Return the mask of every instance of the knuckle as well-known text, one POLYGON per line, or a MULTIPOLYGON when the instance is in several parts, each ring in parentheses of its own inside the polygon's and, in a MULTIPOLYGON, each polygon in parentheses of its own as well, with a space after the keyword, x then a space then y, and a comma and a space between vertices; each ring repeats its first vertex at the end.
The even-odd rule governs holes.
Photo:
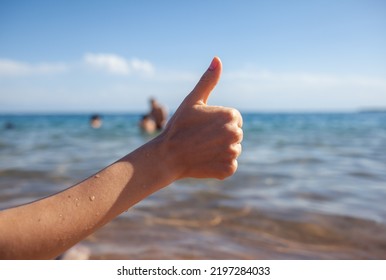
POLYGON ((242 116, 240 112, 236 109, 232 109, 233 111, 234 116, 234 120, 239 121, 237 122, 241 121, 242 123, 242 116))
POLYGON ((233 144, 229 146, 227 150, 227 154, 228 154, 230 159, 234 159, 238 157, 240 155, 241 151, 241 145, 239 144, 233 144))
POLYGON ((234 108, 230 108, 229 111, 229 113, 228 113, 231 120, 232 121, 236 120, 237 119, 238 119, 239 112, 235 109, 234 108))
POLYGON ((237 143, 240 143, 243 139, 243 130, 240 128, 238 126, 235 132, 235 135, 237 143))
POLYGON ((224 113, 223 111, 224 117, 224 121, 227 123, 234 123, 239 127, 241 128, 243 124, 243 122, 241 114, 237 109, 231 108, 225 108, 224 113))
POLYGON ((223 118, 226 123, 229 123, 233 121, 235 117, 235 114, 234 109, 230 108, 224 108, 223 114, 223 118))
POLYGON ((238 116, 236 121, 237 121, 238 128, 239 127, 241 128, 243 125, 243 118, 240 112, 238 111, 237 110, 238 116))
POLYGON ((226 136, 230 144, 231 143, 241 143, 241 142, 243 138, 243 130, 236 125, 234 124, 227 124, 224 126, 226 131, 226 136))
POLYGON ((223 171, 219 173, 217 178, 221 180, 223 180, 228 177, 232 175, 236 172, 238 165, 237 160, 233 159, 231 161, 227 161, 224 165, 222 170, 223 171))
POLYGON ((227 170, 228 176, 229 176, 233 175, 236 171, 238 166, 237 160, 235 159, 233 159, 228 165, 227 170))

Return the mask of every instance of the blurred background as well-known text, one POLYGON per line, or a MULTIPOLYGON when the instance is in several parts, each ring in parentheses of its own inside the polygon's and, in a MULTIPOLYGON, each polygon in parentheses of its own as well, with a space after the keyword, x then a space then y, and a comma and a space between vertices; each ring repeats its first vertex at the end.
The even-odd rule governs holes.
POLYGON ((386 259, 386 253, 386 101, 386 2, 373 0, 330 1, 121 1, 8 1, 0 0, 0 210, 37 199, 75 184, 154 137, 141 132, 138 125, 141 115, 149 110, 148 97, 155 97, 171 114, 194 86, 215 55, 223 61, 223 76, 207 103, 238 108, 242 112, 244 120, 243 154, 240 158, 238 173, 226 180, 182 180, 148 198, 81 243, 90 250, 90 258, 167 259, 359 259, 386 259), (90 128, 89 119, 94 112, 103 117, 100 129, 90 128))

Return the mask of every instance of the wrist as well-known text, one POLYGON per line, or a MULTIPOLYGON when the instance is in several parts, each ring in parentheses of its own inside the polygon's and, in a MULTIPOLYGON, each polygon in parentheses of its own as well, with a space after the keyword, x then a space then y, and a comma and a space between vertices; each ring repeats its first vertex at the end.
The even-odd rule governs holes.
POLYGON ((170 184, 174 181, 178 179, 178 177, 175 166, 173 157, 166 140, 163 134, 161 134, 140 147, 136 150, 124 157, 122 160, 132 166, 134 173, 134 178, 135 184, 140 186, 142 190, 146 190, 150 192, 154 192, 170 184))
POLYGON ((162 133, 148 143, 151 157, 152 161, 150 164, 151 168, 156 168, 161 177, 165 180, 166 184, 165 186, 181 178, 179 171, 181 167, 181 164, 178 164, 178 161, 175 150, 171 142, 168 138, 166 131, 164 133, 162 133))

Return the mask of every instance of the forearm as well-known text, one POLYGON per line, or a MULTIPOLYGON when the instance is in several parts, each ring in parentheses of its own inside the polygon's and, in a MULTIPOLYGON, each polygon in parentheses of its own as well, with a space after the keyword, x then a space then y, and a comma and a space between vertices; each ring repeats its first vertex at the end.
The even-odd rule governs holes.
POLYGON ((175 179, 169 167, 159 160, 167 160, 160 139, 156 138, 108 167, 80 183, 60 193, 33 203, 21 206, 0 212, 0 258, 12 259, 47 258, 54 258, 62 252, 75 244, 132 206, 152 193, 169 184, 175 179))

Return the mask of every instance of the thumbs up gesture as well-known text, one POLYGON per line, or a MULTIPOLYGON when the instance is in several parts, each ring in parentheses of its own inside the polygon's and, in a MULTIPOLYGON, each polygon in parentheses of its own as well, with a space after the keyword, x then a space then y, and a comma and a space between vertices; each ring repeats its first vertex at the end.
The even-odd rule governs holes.
POLYGON ((186 177, 203 178, 211 178, 224 179, 234 173, 238 167, 237 158, 241 152, 241 143, 243 136, 241 115, 236 109, 217 106, 211 106, 207 105, 208 98, 218 82, 221 76, 222 66, 220 59, 215 57, 207 70, 203 75, 193 90, 184 100, 168 123, 164 131, 160 136, 168 155, 168 162, 174 171, 175 180, 186 177))

